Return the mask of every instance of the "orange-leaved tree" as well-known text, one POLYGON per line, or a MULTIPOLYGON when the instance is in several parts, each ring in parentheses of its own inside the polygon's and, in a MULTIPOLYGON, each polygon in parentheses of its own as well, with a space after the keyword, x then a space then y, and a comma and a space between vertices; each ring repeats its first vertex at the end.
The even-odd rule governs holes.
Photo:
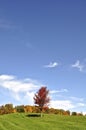
MULTIPOLYGON (((50 99, 48 95, 49 94, 49 90, 47 90, 47 87, 41 87, 38 91, 34 96, 33 99, 34 99, 34 103, 39 106, 40 112, 42 113, 43 107, 48 106, 48 105, 50 101, 50 99)), ((42 116, 42 114, 40 115, 42 116)))

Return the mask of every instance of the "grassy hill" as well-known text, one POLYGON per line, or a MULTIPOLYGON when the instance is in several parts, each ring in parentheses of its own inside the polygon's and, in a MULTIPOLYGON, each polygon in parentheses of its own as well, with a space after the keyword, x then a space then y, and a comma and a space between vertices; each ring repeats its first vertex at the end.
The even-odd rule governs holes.
POLYGON ((45 114, 42 118, 40 117, 29 117, 25 114, 23 113, 19 114, 21 113, 15 113, 17 114, 13 114, 1 115, 0 118, 0 130, 86 130, 86 117, 82 116, 61 116, 57 115, 45 114))

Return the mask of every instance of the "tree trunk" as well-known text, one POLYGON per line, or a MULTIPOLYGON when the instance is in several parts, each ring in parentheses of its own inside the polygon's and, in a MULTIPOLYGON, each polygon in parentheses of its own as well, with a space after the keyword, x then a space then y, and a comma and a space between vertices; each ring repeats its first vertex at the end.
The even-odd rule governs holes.
POLYGON ((42 118, 42 112, 40 113, 41 115, 42 118))
POLYGON ((42 107, 40 107, 40 114, 42 118, 42 107))

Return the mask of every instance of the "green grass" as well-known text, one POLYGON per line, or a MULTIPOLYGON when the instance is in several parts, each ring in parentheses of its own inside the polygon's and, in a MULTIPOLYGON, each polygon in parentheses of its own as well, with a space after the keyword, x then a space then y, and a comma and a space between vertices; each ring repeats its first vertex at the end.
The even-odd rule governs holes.
POLYGON ((45 114, 42 118, 40 117, 30 117, 23 113, 20 114, 18 113, 14 114, 12 114, 2 115, 0 117, 0 130, 86 130, 86 117, 82 116, 61 116, 57 115, 45 114))

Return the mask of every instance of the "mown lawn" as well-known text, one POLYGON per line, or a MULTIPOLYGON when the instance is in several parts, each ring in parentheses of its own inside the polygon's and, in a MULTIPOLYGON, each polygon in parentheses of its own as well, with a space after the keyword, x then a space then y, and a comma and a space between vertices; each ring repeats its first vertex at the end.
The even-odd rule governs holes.
POLYGON ((30 117, 26 115, 28 114, 20 113, 22 114, 17 113, 15 114, 10 114, 4 115, 0 115, 0 130, 86 130, 86 117, 82 116, 60 116, 56 115, 46 114, 41 118, 42 117, 30 117))

